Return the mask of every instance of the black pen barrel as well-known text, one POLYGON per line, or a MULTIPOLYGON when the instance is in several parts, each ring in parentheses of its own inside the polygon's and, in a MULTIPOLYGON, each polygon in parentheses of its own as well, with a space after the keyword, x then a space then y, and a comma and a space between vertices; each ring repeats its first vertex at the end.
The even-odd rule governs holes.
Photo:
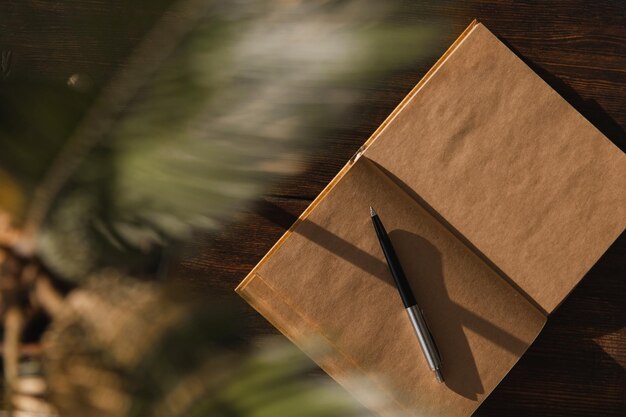
POLYGON ((376 214, 371 217, 374 227, 389 268, 392 276, 395 282, 405 307, 408 308, 416 305, 416 300, 404 273, 388 235, 378 215, 376 214))

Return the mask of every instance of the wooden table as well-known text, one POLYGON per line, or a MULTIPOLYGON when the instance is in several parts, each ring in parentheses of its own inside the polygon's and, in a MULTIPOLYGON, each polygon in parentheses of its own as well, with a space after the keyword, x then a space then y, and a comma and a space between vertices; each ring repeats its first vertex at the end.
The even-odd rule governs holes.
MULTIPOLYGON (((333 131, 309 160, 309 168, 305 174, 279 184, 238 223, 219 233, 201 235, 185 250, 186 256, 173 270, 175 277, 199 289, 233 303, 249 325, 249 335, 276 333, 272 327, 233 293, 233 289, 307 206, 471 20, 478 18, 515 51, 543 78, 618 146, 626 152, 626 8, 621 1, 518 1, 477 0, 473 1, 423 1, 419 11, 402 17, 407 22, 439 21, 444 29, 431 57, 410 71, 390 77, 383 82, 371 85, 359 108, 358 115, 333 131)), ((478 410, 476 416, 626 416, 626 237, 625 233, 612 246, 550 319, 540 336, 510 373, 478 410)), ((2 53, 0 77, 0 101, 6 96, 6 87, 18 91, 23 82, 63 86, 73 73, 87 74, 96 87, 103 85, 115 70, 122 66, 126 56, 170 0, 153 0, 141 6, 122 0, 47 1, 43 0, 3 0, 0 6, 0 49, 2 53)))

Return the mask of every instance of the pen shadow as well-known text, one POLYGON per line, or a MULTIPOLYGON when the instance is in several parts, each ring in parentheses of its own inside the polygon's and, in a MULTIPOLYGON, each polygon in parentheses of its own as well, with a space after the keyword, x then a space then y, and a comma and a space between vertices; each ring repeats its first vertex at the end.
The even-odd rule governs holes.
MULTIPOLYGON (((476 411, 475 417, 505 415, 513 417, 540 414, 568 417, 602 417, 626 415, 624 392, 626 385, 626 352, 620 343, 626 336, 626 309, 623 304, 626 299, 626 263, 623 258, 626 253, 626 231, 612 245, 558 309, 550 315, 549 320, 537 339, 505 378, 476 411)), ((315 236, 307 234, 307 238, 341 256, 377 277, 392 284, 385 263, 338 237, 327 241, 328 231, 317 226, 324 234, 315 236)), ((408 233, 394 230, 390 234, 404 265, 407 256, 405 248, 416 247, 409 256, 417 256, 417 252, 430 253, 435 265, 441 265, 440 255, 434 246, 421 237, 401 236, 408 233)), ((458 338, 461 346, 467 343, 461 330, 450 336, 442 336, 438 323, 434 322, 430 327, 441 351, 446 381, 451 390, 458 382, 450 373, 456 352, 449 355, 444 337, 458 338)), ((285 231, 297 220, 296 216, 273 202, 264 201, 259 209, 260 216, 285 231)), ((438 308, 424 293, 415 277, 419 271, 407 265, 406 273, 431 323, 438 308)), ((489 324, 460 311, 459 315, 469 322, 468 326, 484 335, 489 332, 497 335, 497 329, 492 329, 489 324)), ((505 335, 498 335, 497 340, 515 351, 516 341, 505 335)), ((457 309, 444 293, 443 302, 452 310, 457 309)), ((443 283, 428 291, 446 291, 443 283)), ((443 276, 440 271, 434 274, 440 284, 443 276)), ((474 363, 473 358, 468 370, 463 371, 471 374, 474 363)), ((439 271, 440 266, 430 266, 431 270, 439 271)), ((459 320, 455 320, 453 328, 458 329, 459 320)), ((468 393, 473 390, 460 388, 461 392, 468 393)), ((460 348, 459 355, 465 354, 460 348)))
MULTIPOLYGON (((393 230, 389 234, 420 306, 424 311, 441 354, 443 363, 443 375, 448 388, 468 399, 475 400, 484 390, 471 350, 464 332, 465 327, 516 355, 521 355, 527 347, 526 343, 478 315, 451 300, 445 286, 444 274, 441 254, 435 246, 423 237, 404 230, 393 230)), ((369 274, 394 287, 394 285, 385 262, 305 218, 295 232, 347 261, 369 274)), ((266 201, 260 213, 263 217, 287 230, 298 218, 276 205, 266 201)))
POLYGON ((406 276, 415 295, 418 305, 423 311, 440 353, 442 360, 442 371, 446 386, 460 395, 476 401, 478 394, 482 394, 484 390, 473 355, 463 329, 464 324, 472 321, 468 311, 462 308, 451 300, 446 289, 441 254, 437 248, 426 239, 411 232, 400 230, 394 230, 389 233, 389 237, 397 254, 406 276))

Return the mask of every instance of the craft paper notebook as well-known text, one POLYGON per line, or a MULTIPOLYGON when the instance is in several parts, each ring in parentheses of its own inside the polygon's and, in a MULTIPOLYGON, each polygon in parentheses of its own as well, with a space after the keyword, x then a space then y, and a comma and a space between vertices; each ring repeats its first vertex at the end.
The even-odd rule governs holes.
POLYGON ((546 84, 484 26, 474 21, 359 151, 237 288, 238 293, 364 404, 384 416, 469 416, 510 370, 539 333, 550 314, 626 227, 626 156, 546 84), (385 263, 369 217, 370 204, 380 214, 441 352, 445 384, 438 384, 427 365, 385 263))

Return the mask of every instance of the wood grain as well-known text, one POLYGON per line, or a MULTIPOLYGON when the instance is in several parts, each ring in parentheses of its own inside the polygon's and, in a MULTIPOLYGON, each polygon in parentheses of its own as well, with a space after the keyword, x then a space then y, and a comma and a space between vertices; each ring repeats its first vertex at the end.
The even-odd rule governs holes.
MULTIPOLYGON (((507 1, 503 0, 445 1, 422 1, 417 11, 397 18, 415 24, 433 21, 441 22, 442 34, 429 59, 417 63, 413 69, 368 86, 357 112, 340 126, 334 126, 311 155, 305 173, 276 185, 236 223, 217 233, 200 235, 180 251, 182 259, 169 273, 178 280, 206 293, 232 302, 248 325, 249 336, 274 333, 274 329, 231 291, 322 189, 471 20, 475 18, 483 22, 555 89, 619 147, 626 152, 626 11, 623 1, 507 1)), ((626 236, 621 236, 553 315, 537 340, 505 379, 477 411, 476 416, 626 416, 626 236)), ((168 3, 164 0, 132 6, 124 0, 53 1, 37 0, 4 0, 0 6, 0 49, 2 53, 0 87, 16 85, 24 81, 64 85, 73 73, 87 74, 97 87, 107 81, 168 3)))

